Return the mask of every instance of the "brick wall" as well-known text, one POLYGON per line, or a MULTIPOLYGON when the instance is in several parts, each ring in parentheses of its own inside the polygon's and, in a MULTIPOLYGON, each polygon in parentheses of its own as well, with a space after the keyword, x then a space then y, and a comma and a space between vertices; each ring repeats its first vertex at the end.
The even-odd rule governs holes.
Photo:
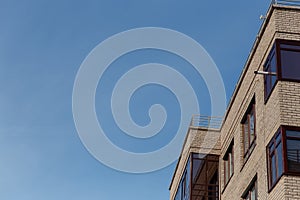
POLYGON ((300 9, 280 6, 275 6, 274 10, 271 10, 265 23, 261 31, 259 41, 250 55, 236 89, 224 122, 221 131, 221 147, 220 166, 221 200, 241 199, 242 194, 244 193, 253 178, 257 175, 258 193, 259 199, 300 199, 300 177, 282 177, 269 194, 268 181, 267 164, 266 147, 270 140, 281 125, 287 125, 300 126, 300 83, 278 81, 267 102, 265 102, 264 93, 264 83, 263 76, 254 74, 254 70, 263 70, 263 66, 276 38, 287 39, 300 40, 300 9), (256 135, 257 133, 256 145, 248 160, 244 161, 243 142, 243 138, 241 124, 242 119, 254 95, 256 103, 255 105, 256 117, 256 135), (232 140, 234 140, 234 155, 235 159, 234 172, 233 176, 227 186, 224 185, 224 172, 222 159, 226 152, 232 140))

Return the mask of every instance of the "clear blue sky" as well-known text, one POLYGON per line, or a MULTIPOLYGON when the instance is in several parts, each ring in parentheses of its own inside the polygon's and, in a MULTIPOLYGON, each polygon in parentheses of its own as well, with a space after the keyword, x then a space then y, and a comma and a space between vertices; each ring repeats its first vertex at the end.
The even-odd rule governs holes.
MULTIPOLYGON (((190 0, 182 1, 160 0, 98 0, 77 1, 59 0, 30 0, 26 1, 0 0, 0 199, 5 200, 97 200, 115 200, 120 199, 141 200, 164 200, 170 198, 168 189, 176 163, 158 171, 145 174, 132 174, 120 172, 106 167, 91 156, 82 144, 75 128, 72 113, 72 91, 76 73, 87 54, 98 44, 110 36, 129 29, 141 27, 163 27, 179 31, 189 36, 201 44, 210 54, 219 68, 224 81, 228 100, 231 95, 252 46, 261 23, 259 16, 267 11, 270 0, 234 1, 208 1, 190 0)), ((158 52, 144 51, 121 59, 114 65, 129 65, 134 60, 141 62, 152 60, 167 62, 173 59, 168 55, 158 52)), ((163 145, 160 140, 153 139, 147 146, 137 140, 128 142, 121 136, 109 136, 116 144, 129 150, 142 152, 152 150, 163 145)), ((143 93, 136 93, 132 103, 139 103, 138 110, 132 114, 143 125, 148 119, 140 116, 145 112, 138 113, 143 106, 143 93)), ((108 73, 109 77, 98 87, 104 89, 114 80, 113 73, 108 73)), ((107 107, 98 105, 97 110, 103 114, 98 114, 99 119, 106 118, 107 107)), ((207 98, 207 92, 200 82, 198 95, 204 99, 207 98)), ((177 116, 169 122, 169 130, 176 126, 177 116)), ((107 130, 115 130, 108 121, 105 125, 107 130)), ((173 136, 167 135, 161 138, 164 143, 173 136)), ((150 104, 160 100, 153 98, 145 104, 150 104)), ((168 109, 175 112, 176 102, 168 109)), ((177 57, 169 63, 177 63, 177 57)), ((163 88, 151 88, 158 92, 163 88)), ((101 99, 101 92, 96 98, 101 99)), ((208 103, 204 100, 202 107, 208 103)), ((161 100, 166 101, 167 97, 161 100)))

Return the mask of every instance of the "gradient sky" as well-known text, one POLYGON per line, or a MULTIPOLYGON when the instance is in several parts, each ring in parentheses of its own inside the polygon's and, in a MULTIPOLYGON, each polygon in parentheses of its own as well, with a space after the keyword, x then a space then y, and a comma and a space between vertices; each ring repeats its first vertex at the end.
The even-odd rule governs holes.
MULTIPOLYGON (((72 95, 73 85, 77 71, 85 58, 94 47, 110 36, 129 29, 143 27, 163 27, 182 32, 200 43, 209 53, 219 68, 224 81, 228 100, 231 95, 250 51, 261 23, 259 16, 266 13, 270 0, 234 1, 210 1, 188 0, 184 1, 160 0, 98 0, 77 1, 63 0, 29 0, 25 1, 7 0, 0 0, 0 199, 7 200, 97 200, 115 200, 120 199, 141 200, 164 200, 170 198, 168 189, 176 163, 158 171, 145 174, 132 174, 120 172, 106 167, 91 156, 82 144, 75 128, 72 113, 72 95)), ((132 117, 140 124, 147 124, 144 105, 161 101, 167 104, 174 97, 162 88, 153 86, 144 93, 136 93, 131 103, 138 103, 137 110, 133 109, 132 117), (152 98, 148 101, 143 100, 144 95, 151 95, 151 91, 162 93, 166 92, 162 99, 152 98)), ((173 64, 182 62, 166 53, 154 51, 143 51, 118 60, 115 64, 116 68, 120 65, 129 66, 136 63, 131 60, 141 63, 152 61, 173 64)), ((141 152, 153 150, 162 146, 173 136, 166 135, 160 139, 154 139, 146 145, 136 140, 110 135, 110 139, 120 146, 132 151, 141 152)), ((169 132, 174 129, 179 119, 176 100, 167 109, 174 114, 166 128, 169 132)), ((112 83, 114 73, 108 73, 97 93, 97 99, 105 98, 105 91, 112 83)), ((199 79, 198 96, 203 99, 200 106, 205 107, 209 103, 206 99, 208 95, 203 82, 199 79)), ((99 119, 106 118, 107 106, 97 105, 99 119)), ((112 122, 104 122, 107 131, 116 129, 110 126, 112 122)), ((190 71, 191 79, 195 79, 190 71)))

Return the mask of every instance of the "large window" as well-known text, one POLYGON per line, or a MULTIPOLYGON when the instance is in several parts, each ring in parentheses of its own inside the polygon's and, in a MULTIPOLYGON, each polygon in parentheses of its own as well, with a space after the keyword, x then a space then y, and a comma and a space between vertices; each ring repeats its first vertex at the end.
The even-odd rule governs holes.
POLYGON ((285 132, 286 136, 286 140, 287 152, 286 150, 287 156, 287 163, 288 171, 294 173, 300 173, 300 130, 286 130, 285 132))
POLYGON ((300 175, 300 127, 288 127, 282 126, 277 132, 270 142, 267 149, 268 153, 269 178, 269 186, 272 188, 278 181, 283 174, 287 174, 300 175))
POLYGON ((271 141, 268 147, 269 162, 269 166, 270 172, 269 177, 270 185, 273 186, 281 176, 283 173, 283 162, 282 157, 283 159, 283 154, 282 135, 281 130, 279 130, 271 141))
POLYGON ((264 65, 264 71, 269 72, 269 74, 264 76, 265 88, 265 100, 267 100, 271 93, 275 85, 277 80, 300 81, 300 41, 294 41, 277 39, 264 65))
POLYGON ((281 77, 282 79, 295 80, 300 80, 300 46, 299 42, 289 41, 285 41, 279 40, 280 46, 280 59, 281 77))
POLYGON ((259 199, 257 197, 257 182, 255 177, 255 180, 251 182, 250 186, 247 189, 244 193, 242 197, 245 200, 255 200, 259 199))
POLYGON ((256 138, 255 125, 256 124, 255 121, 255 99, 254 97, 242 121, 243 142, 244 149, 243 147, 244 153, 244 160, 246 161, 253 150, 255 145, 256 138))
POLYGON ((267 98, 270 94, 276 82, 277 78, 276 73, 277 75, 277 67, 276 46, 276 42, 272 49, 270 53, 264 66, 264 71, 269 72, 269 75, 265 75, 264 79, 265 85, 265 97, 267 98))
POLYGON ((234 155, 233 146, 233 142, 232 142, 225 155, 223 159, 224 163, 224 184, 226 185, 228 183, 234 172, 234 155))

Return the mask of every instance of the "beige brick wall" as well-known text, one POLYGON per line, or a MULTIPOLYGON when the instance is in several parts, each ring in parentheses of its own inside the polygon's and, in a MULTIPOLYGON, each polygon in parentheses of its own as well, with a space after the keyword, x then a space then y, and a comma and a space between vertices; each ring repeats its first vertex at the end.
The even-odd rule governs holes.
POLYGON ((285 199, 288 200, 300 200, 300 177, 297 177, 289 176, 284 178, 284 187, 285 199))
POLYGON ((280 125, 287 125, 300 126, 300 83, 290 82, 278 82, 266 104, 264 98, 264 83, 263 76, 254 74, 254 70, 263 70, 263 65, 269 53, 276 38, 287 39, 300 40, 300 9, 291 9, 287 7, 276 7, 269 17, 262 32, 260 40, 254 52, 250 56, 236 90, 223 125, 221 131, 220 181, 222 194, 220 199, 224 200, 241 199, 241 197, 255 175, 257 175, 258 191, 259 199, 298 199, 300 192, 300 185, 299 183, 300 177, 283 177, 272 191, 268 194, 267 165, 266 146, 274 135, 280 125), (245 164, 243 156, 243 139, 241 125, 241 121, 254 95, 256 102, 256 132, 257 136, 255 149, 245 164), (222 159, 233 138, 234 138, 234 154, 235 159, 234 174, 229 183, 225 189, 224 182, 224 176, 222 159))
POLYGON ((266 146, 274 135, 280 125, 285 125, 300 126, 300 83, 279 81, 276 85, 272 93, 267 102, 265 102, 264 95, 264 83, 263 76, 254 74, 254 70, 263 70, 263 66, 276 38, 285 39, 300 40, 300 7, 296 8, 276 6, 268 12, 268 16, 261 30, 243 71, 232 98, 221 129, 220 136, 218 131, 209 131, 190 127, 187 138, 170 187, 170 199, 173 200, 180 180, 190 152, 199 152, 208 153, 207 149, 212 149, 210 143, 216 143, 216 145, 210 153, 216 154, 220 154, 219 173, 220 171, 220 191, 222 200, 232 200, 241 199, 241 197, 253 178, 257 175, 258 193, 259 200, 271 200, 292 199, 300 200, 300 177, 283 176, 269 194, 268 189, 268 180, 266 146), (256 103, 256 135, 257 133, 256 146, 246 163, 243 157, 243 139, 241 125, 241 121, 254 95, 256 103), (224 171, 222 158, 223 158, 232 140, 234 140, 234 173, 226 188, 224 184, 224 171))

